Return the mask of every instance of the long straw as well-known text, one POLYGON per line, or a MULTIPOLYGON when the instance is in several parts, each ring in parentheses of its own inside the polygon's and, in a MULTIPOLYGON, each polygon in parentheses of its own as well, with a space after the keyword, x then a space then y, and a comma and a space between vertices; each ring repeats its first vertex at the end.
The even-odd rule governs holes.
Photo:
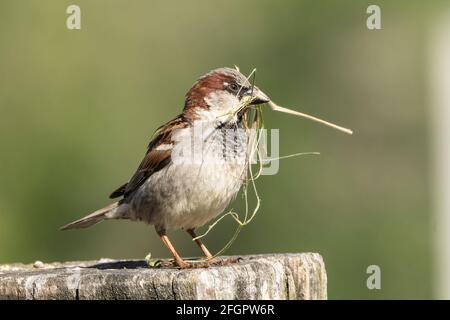
POLYGON ((342 132, 352 135, 353 131, 347 128, 345 128, 335 124, 321 119, 304 113, 292 110, 278 105, 272 101, 269 101, 268 103, 272 110, 281 112, 293 115, 298 116, 312 120, 333 128, 342 132))

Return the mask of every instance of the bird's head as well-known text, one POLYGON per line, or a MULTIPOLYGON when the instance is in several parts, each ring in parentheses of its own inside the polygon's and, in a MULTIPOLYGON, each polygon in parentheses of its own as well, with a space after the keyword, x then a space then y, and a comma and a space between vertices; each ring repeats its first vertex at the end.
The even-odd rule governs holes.
POLYGON ((226 68, 219 68, 209 72, 198 79, 187 93, 183 112, 186 117, 197 118, 208 121, 235 121, 240 120, 240 117, 249 106, 265 103, 270 101, 269 97, 256 87, 251 85, 247 78, 236 69, 226 68))

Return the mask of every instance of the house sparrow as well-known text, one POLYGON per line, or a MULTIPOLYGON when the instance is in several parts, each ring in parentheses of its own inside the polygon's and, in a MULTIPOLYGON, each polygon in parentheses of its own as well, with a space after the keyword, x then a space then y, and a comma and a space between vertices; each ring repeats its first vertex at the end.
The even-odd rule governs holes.
MULTIPOLYGON (((223 212, 236 195, 245 179, 248 161, 247 146, 249 142, 249 136, 244 128, 243 119, 244 113, 253 105, 269 102, 269 98, 255 86, 251 85, 246 77, 237 70, 229 68, 220 68, 211 71, 198 79, 187 93, 182 114, 157 129, 149 145, 145 156, 131 179, 112 193, 109 198, 122 198, 118 201, 89 215, 63 227, 62 230, 88 227, 106 219, 127 219, 135 221, 142 221, 154 226, 159 237, 172 254, 177 265, 181 268, 189 266, 176 251, 166 235, 166 229, 184 229, 195 239, 195 228, 200 227, 223 212)), ((194 240, 207 258, 211 259, 212 255, 199 239, 194 240)))

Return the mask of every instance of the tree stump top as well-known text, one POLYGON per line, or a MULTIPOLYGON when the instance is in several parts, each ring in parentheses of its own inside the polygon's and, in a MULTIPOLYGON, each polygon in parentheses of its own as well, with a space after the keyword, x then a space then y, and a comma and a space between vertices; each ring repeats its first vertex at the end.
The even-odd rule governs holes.
POLYGON ((0 265, 0 299, 327 299, 327 278, 322 257, 316 253, 300 253, 296 254, 278 254, 232 257, 221 257, 216 259, 233 259, 236 263, 218 264, 205 268, 182 269, 162 267, 149 268, 145 260, 121 260, 103 259, 96 261, 54 263, 16 264, 0 265))

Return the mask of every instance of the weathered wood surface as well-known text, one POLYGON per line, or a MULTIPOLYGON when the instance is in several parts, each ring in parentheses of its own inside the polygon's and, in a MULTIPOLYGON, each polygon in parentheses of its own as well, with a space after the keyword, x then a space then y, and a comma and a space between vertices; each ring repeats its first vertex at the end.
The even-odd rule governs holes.
POLYGON ((29 265, 19 264, 0 265, 0 299, 327 299, 327 278, 322 257, 316 253, 300 253, 298 254, 281 254, 246 256, 239 257, 239 262, 227 265, 181 270, 174 268, 148 268, 144 260, 131 260, 121 261, 106 259, 98 261, 54 263, 46 264, 37 263, 29 265))

